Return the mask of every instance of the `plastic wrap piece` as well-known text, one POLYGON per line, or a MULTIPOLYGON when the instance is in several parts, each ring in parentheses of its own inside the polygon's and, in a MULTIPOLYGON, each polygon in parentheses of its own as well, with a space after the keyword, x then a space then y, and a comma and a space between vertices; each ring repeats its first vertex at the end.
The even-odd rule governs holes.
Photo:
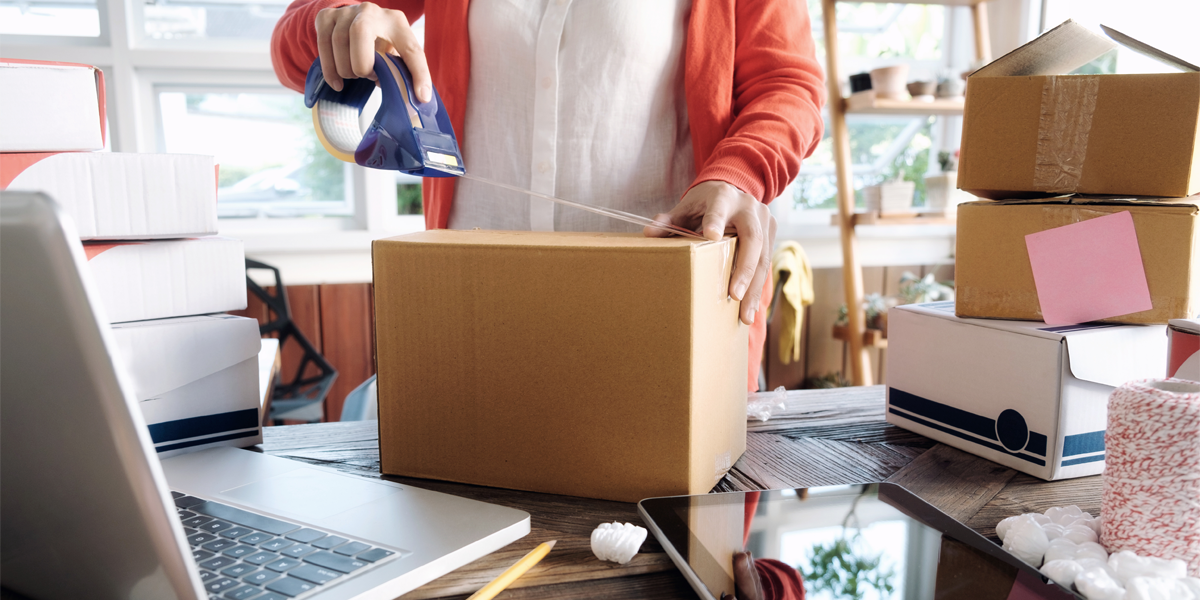
POLYGON ((769 392, 758 392, 749 394, 747 400, 747 415, 749 419, 755 419, 762 422, 768 421, 775 411, 785 409, 787 396, 785 386, 780 386, 769 392))
POLYGON ((591 547, 594 554, 598 559, 623 564, 628 563, 637 553, 648 534, 645 528, 626 523, 613 522, 600 524, 591 534, 591 547))
POLYGON ((1105 443, 1106 455, 1101 510, 1103 520, 1102 543, 1112 552, 1128 550, 1144 556, 1184 560, 1191 577, 1200 574, 1200 467, 1200 383, 1177 379, 1132 381, 1119 387, 1110 395, 1105 443))
POLYGON ((1045 76, 1042 94, 1033 186, 1039 191, 1057 194, 1073 193, 1077 190, 1082 174, 1100 81, 1096 76, 1064 76, 1045 76))
POLYGON ((376 86, 376 82, 365 78, 345 80, 340 93, 325 83, 318 58, 310 68, 306 80, 305 103, 313 112, 313 121, 319 140, 330 154, 344 161, 375 169, 394 170, 421 177, 450 177, 465 174, 464 164, 451 123, 435 87, 430 102, 422 103, 416 100, 411 75, 402 61, 397 57, 376 52, 374 69, 382 95, 381 105, 373 120, 364 133, 359 129, 358 118, 376 86))

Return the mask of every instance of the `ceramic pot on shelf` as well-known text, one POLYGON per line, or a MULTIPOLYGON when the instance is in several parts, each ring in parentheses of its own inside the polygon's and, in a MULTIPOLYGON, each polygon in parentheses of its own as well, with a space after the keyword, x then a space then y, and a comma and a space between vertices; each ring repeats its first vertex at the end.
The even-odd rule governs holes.
POLYGON ((920 101, 932 101, 936 92, 937 85, 935 81, 919 81, 907 83, 907 89, 913 100, 920 101))
POLYGON ((870 72, 871 86, 875 93, 876 98, 901 101, 908 100, 908 95, 905 88, 907 81, 909 66, 904 64, 874 69, 870 72))

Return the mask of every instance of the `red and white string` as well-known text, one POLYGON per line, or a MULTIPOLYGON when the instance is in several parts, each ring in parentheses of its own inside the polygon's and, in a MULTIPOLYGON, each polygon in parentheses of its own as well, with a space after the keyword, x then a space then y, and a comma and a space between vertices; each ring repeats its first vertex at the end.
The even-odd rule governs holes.
POLYGON ((1103 544, 1111 554, 1128 549, 1142 556, 1185 560, 1190 576, 1200 575, 1200 384, 1178 379, 1132 381, 1117 388, 1109 398, 1104 479, 1101 511, 1103 544))

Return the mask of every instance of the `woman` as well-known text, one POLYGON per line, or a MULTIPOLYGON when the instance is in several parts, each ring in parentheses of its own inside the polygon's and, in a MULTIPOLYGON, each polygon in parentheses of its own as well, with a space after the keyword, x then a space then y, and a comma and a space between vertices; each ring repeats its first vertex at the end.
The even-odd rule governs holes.
MULTIPOLYGON (((319 55, 325 80, 336 90, 346 78, 373 77, 374 51, 400 55, 412 72, 418 100, 428 101, 434 80, 459 139, 465 162, 475 175, 571 200, 629 211, 694 230, 715 241, 729 228, 740 236, 729 293, 741 302, 740 319, 751 326, 748 389, 755 390, 765 335, 765 318, 756 318, 770 303, 770 257, 776 224, 765 206, 792 181, 821 138, 824 89, 806 9, 799 0, 476 0, 381 0, 380 4, 347 0, 295 0, 277 24, 272 41, 272 60, 279 78, 287 86, 302 92, 307 69, 319 55), (420 45, 409 24, 425 15, 425 48, 420 45)), ((607 231, 628 230, 625 224, 467 180, 426 179, 423 192, 427 227, 607 231)), ((646 236, 666 235, 660 229, 646 228, 646 236)))

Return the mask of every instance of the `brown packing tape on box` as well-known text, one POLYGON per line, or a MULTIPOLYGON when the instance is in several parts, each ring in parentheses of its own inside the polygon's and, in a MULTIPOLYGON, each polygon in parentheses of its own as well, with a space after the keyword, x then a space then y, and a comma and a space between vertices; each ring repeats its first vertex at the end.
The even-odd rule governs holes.
POLYGON ((1115 43, 1075 23, 1068 21, 969 76, 964 114, 958 187, 979 197, 996 199, 1033 198, 1069 193, 1177 197, 1200 193, 1200 72, 1140 74, 1064 75, 1115 47, 1115 43))
POLYGON ((1105 322, 1162 324, 1173 318, 1189 318, 1200 311, 1200 198, 1193 197, 1170 201, 1148 202, 1111 200, 1055 199, 1045 201, 975 202, 959 205, 957 225, 956 258, 956 314, 961 317, 1031 320, 1043 320, 1025 240, 1026 235, 1128 210, 1133 218, 1153 307, 1151 310, 1110 318, 1105 322))
POLYGON ((376 241, 373 246, 381 456, 383 473, 630 502, 653 496, 707 493, 745 450, 747 327, 738 321, 738 304, 726 293, 736 240, 709 242, 625 234, 462 231, 436 230, 376 241))

